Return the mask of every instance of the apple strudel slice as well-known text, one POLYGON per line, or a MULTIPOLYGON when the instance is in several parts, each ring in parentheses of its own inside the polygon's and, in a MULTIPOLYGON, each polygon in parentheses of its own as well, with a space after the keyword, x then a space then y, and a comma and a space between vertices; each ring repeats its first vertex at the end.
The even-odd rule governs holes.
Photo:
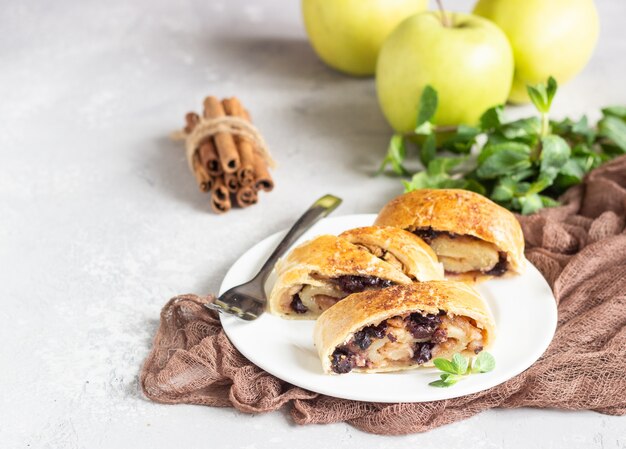
POLYGON ((422 366, 432 366, 432 359, 436 357, 450 358, 456 353, 473 356, 489 346, 494 338, 494 322, 487 304, 473 288, 465 283, 453 281, 431 281, 406 285, 399 285, 376 291, 368 291, 351 295, 323 313, 317 320, 314 330, 314 340, 325 374, 340 374, 352 372, 372 373, 413 369, 422 366))
POLYGON ((509 211, 481 195, 470 191, 454 189, 421 189, 407 193, 396 198, 383 207, 374 224, 381 226, 395 226, 413 233, 420 237, 434 250, 445 269, 447 275, 463 280, 475 280, 521 273, 525 267, 524 246, 524 237, 520 226, 514 215, 509 211))

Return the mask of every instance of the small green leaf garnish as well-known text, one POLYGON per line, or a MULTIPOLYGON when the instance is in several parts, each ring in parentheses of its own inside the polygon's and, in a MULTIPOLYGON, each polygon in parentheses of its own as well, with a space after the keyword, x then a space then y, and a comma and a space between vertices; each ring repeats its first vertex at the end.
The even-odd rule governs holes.
POLYGON ((484 112, 480 119, 480 126, 483 131, 487 131, 499 128, 504 121, 504 109, 502 105, 497 106, 493 107, 484 112))
POLYGON ((509 173, 519 171, 533 166, 530 159, 531 150, 529 146, 518 142, 503 142, 496 144, 485 146, 478 158, 478 168, 476 174, 479 178, 486 179, 492 179, 509 173))
POLYGON ((624 118, 619 118, 613 115, 606 116, 598 122, 598 129, 599 135, 613 141, 615 145, 624 153, 626 153, 626 123, 624 118))
POLYGON ((449 387, 453 385, 458 381, 456 380, 445 380, 447 381, 442 380, 438 380, 429 383, 430 386, 442 388, 449 387))
POLYGON ((472 373, 484 373, 492 371, 495 367, 496 364, 495 359, 491 354, 483 350, 474 360, 472 366, 472 373))
POLYGON ((430 386, 441 388, 449 387, 455 384, 460 380, 471 374, 485 373, 491 371, 495 368, 495 358, 489 352, 482 351, 479 355, 471 360, 459 353, 454 354, 451 360, 440 358, 436 358, 432 361, 436 367, 445 373, 440 375, 440 379, 430 382, 430 386))
POLYGON ((539 112, 546 114, 548 113, 557 90, 557 82, 553 77, 549 77, 546 84, 539 84, 532 86, 527 86, 527 92, 532 102, 539 112))
POLYGON ((455 353, 452 358, 452 361, 456 368, 456 373, 460 375, 465 375, 467 371, 469 364, 469 362, 467 358, 463 356, 459 353, 455 353))
POLYGON ((549 181, 546 187, 549 186, 556 177, 562 167, 569 159, 571 155, 571 149, 567 142, 559 136, 555 135, 549 135, 541 138, 540 170, 540 174, 545 175, 549 181))
POLYGON ((429 165, 430 161, 434 159, 436 151, 436 142, 435 135, 431 133, 427 136, 425 141, 420 150, 420 159, 423 165, 427 167, 429 165))
POLYGON ((433 360, 434 365, 440 370, 446 373, 454 374, 458 373, 456 371, 456 367, 452 361, 442 358, 437 358, 433 360))
POLYGON ((416 134, 424 134, 423 125, 431 121, 437 109, 438 103, 438 95, 435 89, 432 86, 428 85, 423 89, 420 99, 416 124, 416 134), (422 129, 422 133, 418 130, 422 129))
POLYGON ((399 134, 394 134, 391 139, 388 148, 387 155, 379 168, 377 174, 383 173, 389 164, 391 165, 392 171, 398 175, 405 176, 409 174, 408 170, 404 167, 403 163, 406 156, 406 145, 403 136, 399 134))

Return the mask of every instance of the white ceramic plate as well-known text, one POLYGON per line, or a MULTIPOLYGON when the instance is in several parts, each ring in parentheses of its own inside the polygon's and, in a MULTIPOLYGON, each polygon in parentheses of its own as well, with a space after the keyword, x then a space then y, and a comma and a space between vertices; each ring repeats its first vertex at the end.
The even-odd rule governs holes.
MULTIPOLYGON (((264 370, 285 381, 308 390, 345 399, 380 402, 419 402, 448 399, 470 394, 493 387, 524 371, 538 359, 549 345, 555 331, 557 320, 556 303, 550 288, 538 270, 529 264, 524 274, 514 278, 492 280, 481 284, 477 287, 489 304, 494 315, 497 328, 496 340, 490 351, 496 359, 496 367, 492 372, 469 376, 450 388, 431 387, 427 384, 439 377, 435 368, 421 368, 397 373, 324 375, 312 339, 314 321, 284 320, 266 313, 255 321, 246 322, 231 316, 221 316, 222 325, 230 340, 245 357, 264 370)), ((258 243, 238 259, 228 272, 222 284, 220 293, 253 277, 287 231, 275 234, 258 243)), ((371 225, 376 217, 373 213, 328 218, 321 221, 306 233, 296 244, 322 234, 337 234, 350 228, 371 225)))

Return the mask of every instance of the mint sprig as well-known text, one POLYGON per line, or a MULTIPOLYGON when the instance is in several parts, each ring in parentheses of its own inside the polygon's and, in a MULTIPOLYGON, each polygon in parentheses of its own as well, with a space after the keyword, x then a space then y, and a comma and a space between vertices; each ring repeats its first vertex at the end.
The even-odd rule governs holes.
POLYGON ((384 172, 388 165, 391 165, 392 170, 395 174, 403 176, 410 175, 410 172, 404 167, 403 163, 406 156, 406 145, 403 136, 399 134, 394 134, 391 139, 388 148, 386 156, 378 170, 377 174, 384 172))
POLYGON ((539 115, 511 121, 505 119, 503 106, 495 106, 484 112, 477 126, 437 126, 434 122, 438 101, 437 91, 429 85, 423 91, 419 102, 414 131, 406 135, 394 134, 379 172, 387 172, 389 166, 393 174, 401 177, 406 192, 422 188, 458 188, 477 191, 510 210, 530 214, 542 208, 559 205, 558 198, 570 187, 580 183, 589 171, 619 155, 626 154, 626 106, 603 107, 601 117, 596 126, 591 126, 585 116, 577 120, 566 118, 557 122, 549 119, 549 112, 558 89, 556 82, 551 76, 546 83, 528 87, 528 93, 539 115), (414 156, 422 165, 422 170, 410 171, 405 165, 414 156))
POLYGON ((489 352, 482 351, 477 357, 470 359, 458 353, 454 354, 451 360, 441 358, 437 358, 433 360, 434 365, 444 373, 440 375, 440 379, 429 383, 430 386, 442 388, 449 387, 471 374, 485 373, 491 371, 495 368, 495 359, 489 352))

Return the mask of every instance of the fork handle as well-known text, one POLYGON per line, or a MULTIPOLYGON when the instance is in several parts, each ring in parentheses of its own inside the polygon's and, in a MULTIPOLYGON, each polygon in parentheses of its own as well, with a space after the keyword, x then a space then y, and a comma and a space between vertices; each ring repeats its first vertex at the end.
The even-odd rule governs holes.
POLYGON ((342 200, 334 195, 328 194, 315 201, 311 206, 295 223, 290 229, 264 264, 254 279, 260 279, 264 283, 278 260, 288 250, 291 245, 318 221, 322 218, 327 216, 341 204, 342 200))

